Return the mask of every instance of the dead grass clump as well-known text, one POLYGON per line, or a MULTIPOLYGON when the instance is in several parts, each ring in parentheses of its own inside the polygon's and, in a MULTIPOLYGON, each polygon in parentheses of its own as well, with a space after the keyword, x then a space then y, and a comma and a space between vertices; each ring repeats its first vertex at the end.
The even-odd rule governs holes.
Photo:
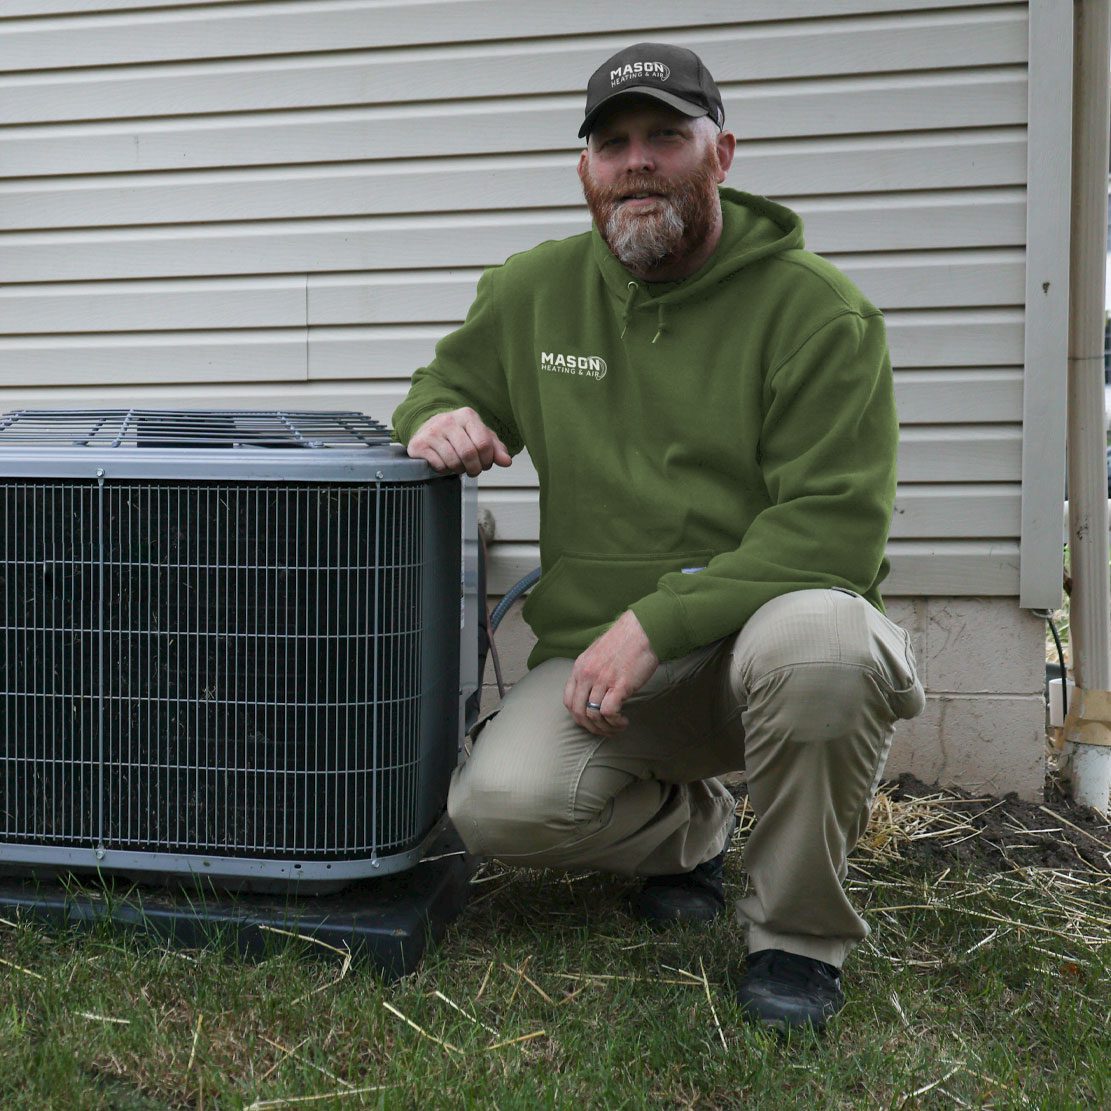
POLYGON ((954 845, 978 835, 977 827, 970 821, 966 810, 953 804, 953 799, 941 792, 921 797, 896 798, 890 791, 880 790, 874 800, 869 825, 856 848, 855 853, 860 862, 891 863, 899 859, 909 844, 933 841, 942 847, 954 845))

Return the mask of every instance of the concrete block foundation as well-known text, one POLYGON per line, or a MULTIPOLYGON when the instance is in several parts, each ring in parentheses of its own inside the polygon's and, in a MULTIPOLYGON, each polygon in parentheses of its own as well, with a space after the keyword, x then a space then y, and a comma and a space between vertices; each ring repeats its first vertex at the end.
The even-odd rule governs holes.
POLYGON ((997 795, 1013 791, 1026 800, 1042 800, 1046 761, 1044 682, 1045 678, 1044 621, 1007 598, 930 597, 926 598, 892 598, 886 601, 888 616, 910 632, 920 675, 927 692, 927 708, 919 718, 899 724, 885 773, 891 777, 908 771, 923 781, 997 795))
MULTIPOLYGON (((927 697, 927 708, 919 718, 899 724, 885 773, 890 778, 908 771, 925 782, 996 795, 1014 791, 1022 798, 1041 801, 1045 776, 1044 623, 1008 598, 941 597, 893 598, 885 600, 889 616, 909 632, 927 697)), ((507 688, 525 673, 525 661, 536 639, 521 618, 521 602, 516 603, 495 634, 507 688)), ((496 708, 498 697, 492 662, 488 660, 482 698, 483 713, 496 708)))

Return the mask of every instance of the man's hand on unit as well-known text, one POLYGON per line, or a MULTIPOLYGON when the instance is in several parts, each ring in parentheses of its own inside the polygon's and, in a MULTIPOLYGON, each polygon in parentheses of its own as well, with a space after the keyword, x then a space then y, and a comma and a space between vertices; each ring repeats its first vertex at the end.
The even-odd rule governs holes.
POLYGON ((620 711, 625 699, 641 688, 656 670, 659 662, 642 627, 632 611, 626 611, 607 632, 598 638, 576 659, 564 693, 564 704, 580 726, 599 736, 611 736, 628 727, 628 720, 620 711))
POLYGON ((409 457, 425 459, 440 474, 464 472, 473 477, 495 465, 509 467, 512 461, 507 447, 470 407, 463 408, 435 415, 422 424, 410 439, 407 450, 409 457))

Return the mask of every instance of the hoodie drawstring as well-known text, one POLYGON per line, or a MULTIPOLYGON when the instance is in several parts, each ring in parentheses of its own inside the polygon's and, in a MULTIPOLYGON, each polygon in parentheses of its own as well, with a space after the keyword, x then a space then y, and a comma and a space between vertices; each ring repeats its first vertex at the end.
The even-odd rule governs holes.
POLYGON ((657 331, 651 342, 655 344, 659 338, 663 335, 667 327, 664 318, 664 305, 661 301, 658 305, 657 331))
MULTIPOLYGON (((622 321, 623 325, 620 338, 625 337, 634 308, 639 288, 637 282, 629 281, 627 285, 628 293, 623 312, 622 321)), ((668 330, 664 315, 664 303, 658 302, 657 331, 651 342, 655 344, 662 335, 668 330)))
POLYGON ((624 339, 634 307, 638 287, 636 282, 629 281, 628 286, 628 293, 623 313, 622 322, 623 326, 620 338, 624 339))

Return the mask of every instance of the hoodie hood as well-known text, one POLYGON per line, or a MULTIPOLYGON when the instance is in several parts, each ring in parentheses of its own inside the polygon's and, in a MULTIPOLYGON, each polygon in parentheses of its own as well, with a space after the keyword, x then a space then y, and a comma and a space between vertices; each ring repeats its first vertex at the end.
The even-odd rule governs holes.
POLYGON ((763 259, 804 245, 802 220, 795 212, 766 198, 719 186, 722 211, 722 234, 714 253, 697 272, 677 282, 650 283, 633 275, 613 254, 594 225, 591 232, 593 256, 621 316, 623 336, 636 312, 643 310, 656 312, 657 326, 654 343, 667 331, 667 317, 671 309, 691 300, 706 297, 721 283, 745 268, 763 259))

